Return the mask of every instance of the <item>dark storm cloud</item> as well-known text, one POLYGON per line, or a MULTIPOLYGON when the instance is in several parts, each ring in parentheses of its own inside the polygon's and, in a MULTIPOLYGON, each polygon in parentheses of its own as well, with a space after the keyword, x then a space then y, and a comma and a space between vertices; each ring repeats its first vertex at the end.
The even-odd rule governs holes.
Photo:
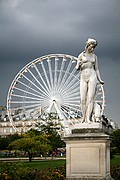
POLYGON ((77 56, 84 49, 85 43, 88 37, 97 38, 98 44, 94 52, 98 55, 101 74, 106 83, 105 87, 106 91, 107 100, 106 113, 110 118, 115 119, 119 125, 119 106, 120 98, 119 94, 120 84, 118 79, 120 72, 119 68, 120 66, 119 50, 120 46, 119 44, 120 40, 119 31, 120 33, 120 13, 119 9, 120 5, 120 0, 83 0, 35 0, 1 0, 0 3, 0 62, 1 60, 0 73, 1 73, 0 78, 1 85, 0 92, 1 96, 0 99, 1 105, 5 105, 6 101, 7 92, 11 82, 20 69, 33 59, 40 56, 51 53, 62 53, 71 54, 77 56), (113 107, 113 111, 111 111, 111 107, 113 107))
POLYGON ((1 42, 3 53, 5 48, 8 52, 8 53, 17 51, 18 55, 26 49, 34 49, 40 47, 40 49, 52 47, 53 45, 53 50, 56 44, 57 44, 59 48, 64 45, 65 51, 70 48, 66 45, 71 43, 71 48, 76 44, 79 46, 84 43, 88 36, 92 36, 96 38, 102 43, 104 48, 102 52, 107 52, 109 47, 111 53, 113 46, 118 53, 118 36, 120 31, 119 16, 119 2, 117 3, 108 0, 104 1, 99 1, 91 0, 90 2, 86 1, 74 0, 63 0, 62 2, 53 0, 41 1, 32 1, 34 0, 26 1, 15 1, 7 0, 5 1, 1 1, 1 13, 0 17, 1 21, 1 29, 3 33, 1 35, 1 42))

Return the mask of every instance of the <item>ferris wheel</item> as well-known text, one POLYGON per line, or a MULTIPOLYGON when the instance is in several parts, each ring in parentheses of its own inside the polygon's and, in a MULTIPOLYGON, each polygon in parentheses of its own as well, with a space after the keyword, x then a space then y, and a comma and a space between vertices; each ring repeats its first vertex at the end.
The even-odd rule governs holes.
MULTIPOLYGON (((42 114, 47 113, 55 113, 58 118, 64 127, 68 127, 72 126, 76 123, 80 123, 82 114, 80 107, 80 73, 75 69, 77 58, 73 56, 65 54, 52 54, 40 57, 32 61, 22 68, 13 80, 10 86, 7 97, 7 110, 11 123, 15 120, 20 121, 36 119, 36 120, 40 118, 42 114)), ((102 112, 104 111, 105 101, 104 90, 102 85, 98 85, 96 101, 100 103, 102 108, 102 112)))

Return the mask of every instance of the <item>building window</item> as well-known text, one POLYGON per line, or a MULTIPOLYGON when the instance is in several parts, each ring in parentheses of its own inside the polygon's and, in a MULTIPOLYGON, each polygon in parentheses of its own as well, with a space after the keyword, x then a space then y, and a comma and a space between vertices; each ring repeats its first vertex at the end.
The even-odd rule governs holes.
POLYGON ((13 133, 13 128, 9 128, 9 132, 12 133, 13 133))
POLYGON ((6 133, 7 132, 6 128, 3 128, 3 133, 6 133))

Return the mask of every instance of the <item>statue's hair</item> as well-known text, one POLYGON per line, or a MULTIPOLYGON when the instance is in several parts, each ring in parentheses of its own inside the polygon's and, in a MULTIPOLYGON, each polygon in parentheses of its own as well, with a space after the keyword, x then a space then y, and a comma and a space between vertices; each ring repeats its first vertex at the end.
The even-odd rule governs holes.
POLYGON ((95 47, 96 47, 98 43, 95 39, 89 38, 88 39, 86 43, 85 50, 86 52, 87 47, 91 44, 93 44, 95 49, 95 47))

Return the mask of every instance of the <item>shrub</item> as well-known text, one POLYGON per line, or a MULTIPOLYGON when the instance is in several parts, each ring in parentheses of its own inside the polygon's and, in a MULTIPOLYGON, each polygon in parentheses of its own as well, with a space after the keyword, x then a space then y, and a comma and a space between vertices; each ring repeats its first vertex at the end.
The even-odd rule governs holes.
POLYGON ((60 166, 55 168, 49 168, 46 170, 42 170, 31 168, 23 168, 23 163, 15 163, 1 162, 0 165, 0 180, 32 180, 30 179, 35 180, 57 180, 55 179, 59 180, 63 180, 67 179, 64 177, 66 176, 65 174, 66 172, 65 165, 60 166))
POLYGON ((111 168, 111 177, 115 180, 120 180, 120 169, 119 165, 112 165, 111 168))
POLYGON ((40 179, 45 180, 65 180, 66 178, 65 179, 66 175, 66 168, 65 167, 67 166, 63 165, 55 168, 49 168, 46 172, 46 170, 39 171, 39 173, 37 175, 37 179, 35 180, 42 180, 40 179))
POLYGON ((19 178, 19 173, 20 173, 22 169, 22 165, 20 162, 18 166, 18 163, 14 163, 10 162, 12 163, 8 162, 10 163, 6 162, 8 163, 4 162, 0 162, 0 180, 18 180, 19 178))
MULTIPOLYGON (((49 168, 45 170, 41 170, 33 168, 24 168, 24 163, 0 162, 0 180, 33 180, 65 180, 66 178, 66 165, 62 165, 55 168, 49 168)), ((111 165, 111 177, 115 180, 119 180, 120 178, 120 166, 118 165, 111 165)))

